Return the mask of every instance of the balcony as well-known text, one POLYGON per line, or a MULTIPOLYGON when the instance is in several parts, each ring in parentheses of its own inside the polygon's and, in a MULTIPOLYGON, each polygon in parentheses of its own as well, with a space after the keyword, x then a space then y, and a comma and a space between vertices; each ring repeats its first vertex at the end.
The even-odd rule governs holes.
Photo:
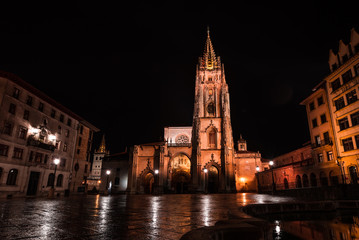
POLYGON ((35 147, 40 148, 54 152, 52 151, 54 151, 56 147, 54 145, 45 143, 45 142, 38 140, 36 140, 33 136, 29 136, 27 141, 27 145, 30 146, 31 146, 35 147))
POLYGON ((191 147, 192 146, 191 143, 168 143, 168 147, 191 147))
POLYGON ((313 149, 316 148, 322 147, 328 145, 333 145, 333 143, 332 138, 327 138, 329 139, 323 139, 319 141, 321 142, 317 142, 312 144, 311 145, 313 149))

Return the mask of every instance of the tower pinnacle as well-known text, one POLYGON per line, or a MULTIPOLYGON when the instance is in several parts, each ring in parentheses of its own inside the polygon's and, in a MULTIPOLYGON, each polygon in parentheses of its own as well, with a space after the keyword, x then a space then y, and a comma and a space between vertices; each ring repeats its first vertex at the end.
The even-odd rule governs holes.
POLYGON ((102 138, 101 143, 97 152, 100 153, 106 153, 105 137, 103 134, 102 138))
POLYGON ((210 37, 210 33, 209 26, 207 26, 207 37, 204 51, 202 61, 202 66, 209 70, 212 70, 218 67, 219 65, 219 58, 218 60, 216 56, 213 47, 210 37))

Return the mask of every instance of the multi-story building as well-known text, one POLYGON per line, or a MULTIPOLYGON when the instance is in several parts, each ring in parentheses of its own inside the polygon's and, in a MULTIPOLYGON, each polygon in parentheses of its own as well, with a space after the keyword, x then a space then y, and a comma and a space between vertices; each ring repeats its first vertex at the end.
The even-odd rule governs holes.
POLYGON ((328 93, 328 103, 330 115, 332 119, 332 124, 334 135, 334 139, 338 162, 341 167, 342 172, 344 176, 344 183, 358 183, 359 140, 359 103, 358 99, 359 87, 359 34, 352 28, 350 40, 347 45, 342 41, 339 42, 339 48, 336 55, 331 49, 329 59, 329 64, 331 72, 324 80, 326 84, 326 88, 328 93))
POLYGON ((47 195, 50 190, 55 189, 58 194, 70 189, 71 177, 77 134, 78 123, 84 120, 74 113, 29 84, 14 74, 4 72, 0 72, 0 196, 6 197, 32 195, 36 196, 41 195, 47 195), (59 161, 58 165, 54 164, 59 161))
POLYGON ((340 184, 358 184, 359 144, 359 103, 358 99, 359 89, 359 34, 352 28, 350 42, 347 44, 340 40, 338 51, 336 54, 331 49, 329 55, 329 65, 331 72, 327 77, 312 89, 313 93, 300 103, 306 107, 306 109, 311 140, 311 148, 308 146, 278 157, 274 160, 274 164, 271 170, 258 173, 259 183, 263 188, 276 184, 277 190, 291 188, 334 186, 340 184), (295 155, 297 151, 305 153, 304 161, 289 163, 285 164, 277 159, 287 155, 295 155), (282 174, 289 175, 282 180, 276 177, 282 174), (309 150, 312 156, 310 158, 309 150))
POLYGON ((72 175, 70 191, 73 193, 80 193, 87 192, 88 188, 88 184, 87 179, 89 178, 91 166, 91 151, 93 139, 93 133, 100 131, 94 126, 86 121, 80 121, 77 130, 77 137, 75 149, 74 160, 72 171, 72 175))

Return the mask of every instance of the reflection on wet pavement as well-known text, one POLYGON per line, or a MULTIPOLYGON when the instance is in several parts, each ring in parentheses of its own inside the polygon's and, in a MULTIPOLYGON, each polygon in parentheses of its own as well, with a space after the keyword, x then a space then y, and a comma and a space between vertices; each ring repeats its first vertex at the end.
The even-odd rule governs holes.
POLYGON ((73 196, 68 198, 50 199, 20 199, 0 200, 0 239, 18 239, 22 238, 35 239, 178 239, 185 233, 193 229, 205 226, 213 226, 218 220, 227 220, 231 214, 236 214, 240 206, 255 203, 273 203, 291 201, 291 198, 247 193, 239 193, 237 194, 191 195, 187 194, 181 195, 163 195, 159 196, 145 195, 129 195, 107 196, 92 195, 84 196, 73 196))

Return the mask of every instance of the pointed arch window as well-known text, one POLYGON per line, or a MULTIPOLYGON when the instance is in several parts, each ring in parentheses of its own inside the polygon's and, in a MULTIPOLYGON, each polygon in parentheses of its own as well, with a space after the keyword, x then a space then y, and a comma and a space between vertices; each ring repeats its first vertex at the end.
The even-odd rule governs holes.
POLYGON ((53 186, 53 185, 55 178, 54 174, 52 173, 50 173, 48 177, 47 186, 53 186))
POLYGON ((212 148, 216 148, 216 141, 217 135, 215 129, 211 128, 213 129, 210 129, 208 133, 208 137, 209 147, 212 148))

